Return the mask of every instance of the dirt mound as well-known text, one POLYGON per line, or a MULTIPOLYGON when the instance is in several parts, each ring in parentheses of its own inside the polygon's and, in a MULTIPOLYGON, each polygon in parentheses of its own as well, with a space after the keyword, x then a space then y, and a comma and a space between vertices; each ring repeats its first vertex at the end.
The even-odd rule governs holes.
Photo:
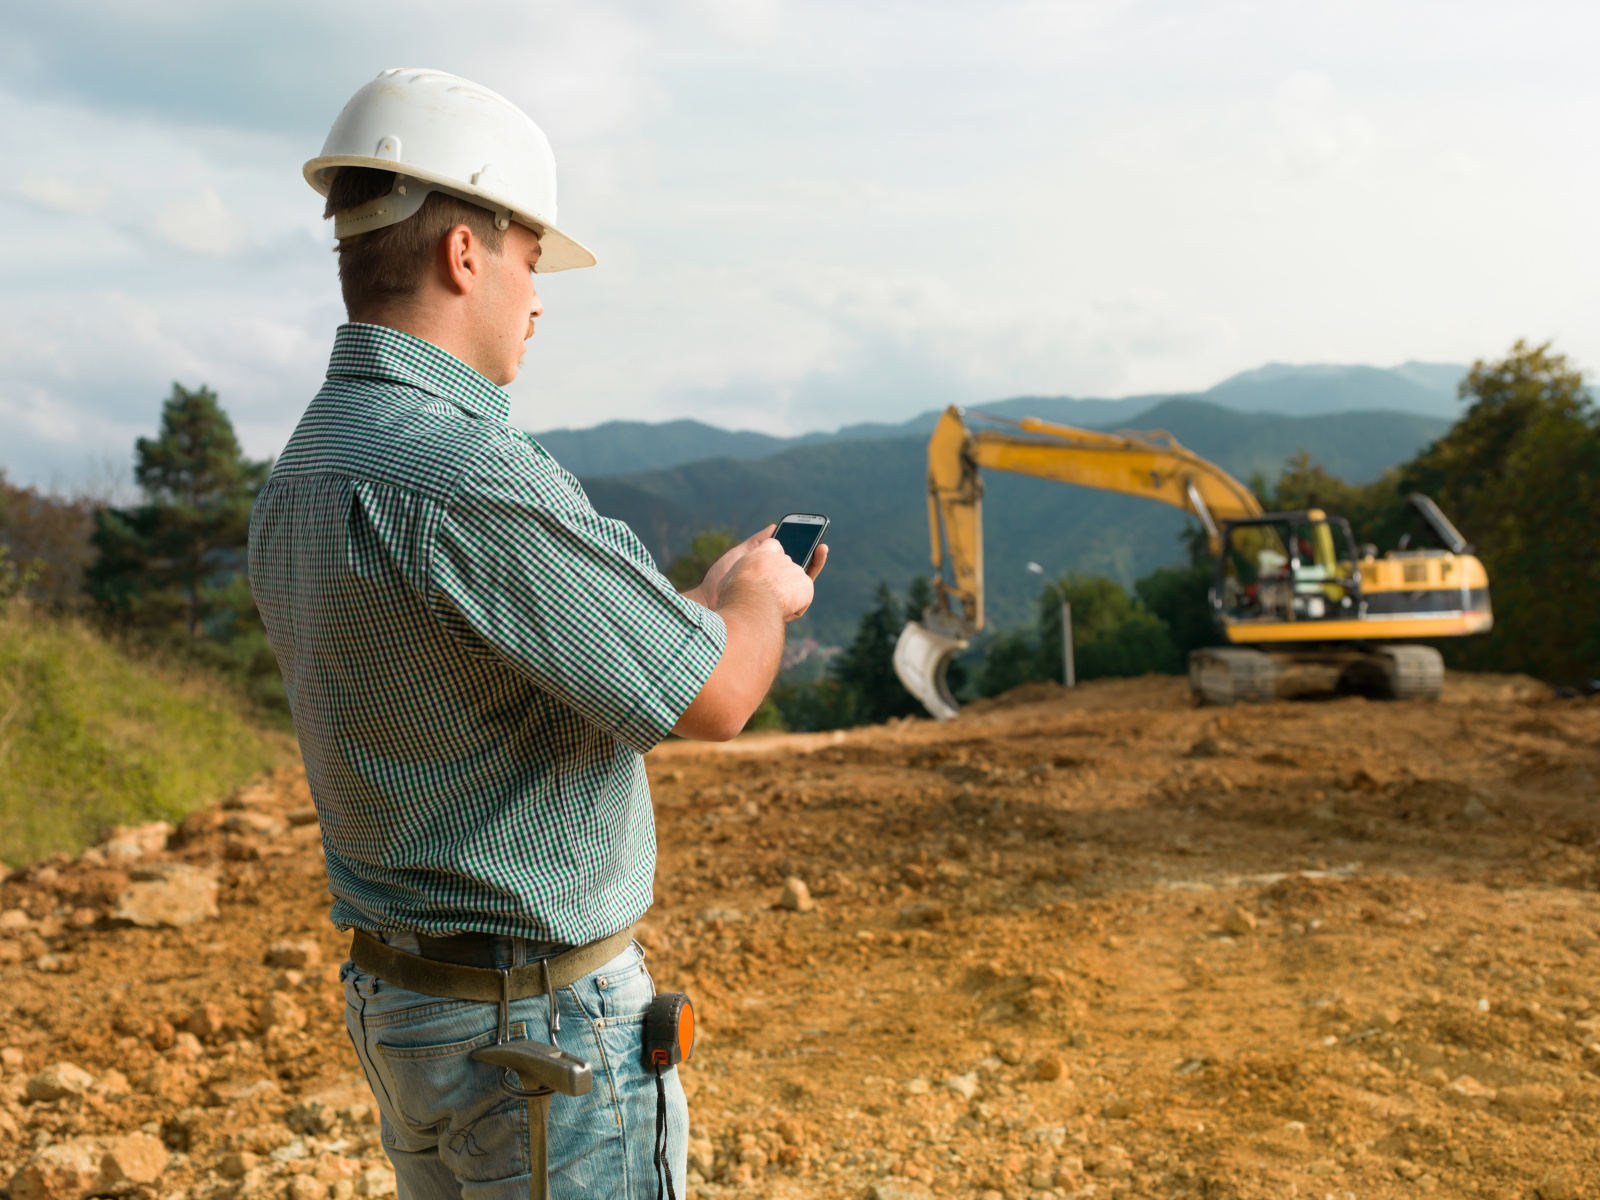
MULTIPOLYGON (((649 757, 662 845, 657 904, 638 931, 659 984, 696 996, 704 1038, 684 1081, 693 1101, 692 1193, 704 1196, 1401 1196, 1577 1196, 1596 1173, 1600 1047, 1600 846, 1592 812, 1600 777, 1600 704, 1555 701, 1513 679, 1451 678, 1441 703, 1380 704, 1358 699, 1218 711, 1190 707, 1181 680, 1121 680, 1012 698, 946 726, 917 720, 841 734, 749 737, 722 748, 672 742, 649 757)), ((283 772, 170 831, 125 831, 79 859, 34 864, 1 887, 0 1173, 16 1196, 71 1200, 90 1193, 187 1200, 380 1196, 392 1188, 371 1105, 344 1032, 335 972, 346 942, 329 927, 317 829, 301 775, 283 772), (221 917, 205 915, 208 880, 221 917)))

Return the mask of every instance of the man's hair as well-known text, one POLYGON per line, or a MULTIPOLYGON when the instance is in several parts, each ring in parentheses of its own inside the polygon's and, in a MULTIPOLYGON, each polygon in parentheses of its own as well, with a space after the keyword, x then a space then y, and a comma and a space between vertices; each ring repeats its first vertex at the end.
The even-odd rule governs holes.
MULTIPOLYGON (((412 297, 420 286, 433 252, 447 231, 458 225, 466 225, 493 255, 501 252, 505 232, 497 227, 493 212, 450 195, 433 192, 413 216, 390 226, 340 239, 335 248, 339 261, 339 275, 345 307, 352 318, 383 301, 404 301, 412 297)), ((396 172, 344 165, 335 169, 325 206, 324 219, 392 192, 396 172)))

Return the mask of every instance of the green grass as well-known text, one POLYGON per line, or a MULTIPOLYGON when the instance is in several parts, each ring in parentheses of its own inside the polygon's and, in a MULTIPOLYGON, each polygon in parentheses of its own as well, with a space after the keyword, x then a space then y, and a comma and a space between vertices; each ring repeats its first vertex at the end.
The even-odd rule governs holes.
POLYGON ((259 771, 294 761, 293 735, 255 712, 235 688, 203 672, 133 657, 77 621, 37 615, 18 605, 0 605, 0 860, 13 866, 63 851, 73 854, 98 840, 114 825, 154 819, 180 820, 187 812, 215 801, 259 771))

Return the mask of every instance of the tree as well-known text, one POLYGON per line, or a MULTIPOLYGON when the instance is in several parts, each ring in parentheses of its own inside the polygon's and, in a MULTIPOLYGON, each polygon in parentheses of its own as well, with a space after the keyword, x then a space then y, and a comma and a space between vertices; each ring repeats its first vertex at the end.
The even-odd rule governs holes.
POLYGON ((1582 372, 1546 343, 1532 347, 1519 340, 1504 359, 1477 361, 1459 389, 1469 408, 1455 426, 1402 470, 1399 492, 1422 491, 1433 497, 1475 546, 1489 573, 1497 624, 1489 637, 1458 640, 1445 649, 1453 665, 1528 672, 1553 682, 1578 682, 1600 674, 1600 624, 1593 619, 1594 599, 1600 589, 1600 558, 1594 541, 1600 528, 1600 420, 1582 372))
POLYGON ((673 559, 665 573, 670 582, 681 592, 694 588, 701 583, 707 571, 736 541, 732 531, 724 527, 711 526, 705 529, 693 539, 685 550, 673 559))
POLYGON ((131 509, 106 508, 99 513, 91 540, 101 555, 88 574, 89 592, 105 611, 126 621, 154 627, 180 621, 192 639, 227 633, 223 628, 206 629, 209 620, 230 626, 239 615, 240 591, 227 585, 242 572, 250 506, 267 473, 268 465, 243 458, 233 428, 215 393, 204 386, 193 392, 176 383, 163 407, 159 437, 137 440, 135 476, 147 503, 131 509))
POLYGON ((895 717, 921 713, 921 706, 903 687, 893 669, 892 658, 894 647, 906 620, 902 607, 885 583, 880 581, 874 607, 862 616, 850 646, 836 657, 830 668, 830 677, 851 695, 852 724, 876 724, 895 717))

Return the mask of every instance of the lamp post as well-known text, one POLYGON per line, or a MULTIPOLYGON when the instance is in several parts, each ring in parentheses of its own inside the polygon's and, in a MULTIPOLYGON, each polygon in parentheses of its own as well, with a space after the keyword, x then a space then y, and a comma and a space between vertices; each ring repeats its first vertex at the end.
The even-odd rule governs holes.
MULTIPOLYGON (((1072 633, 1071 607, 1064 590, 1057 580, 1047 580, 1055 590, 1060 603, 1063 646, 1063 683, 1066 688, 1075 688, 1075 666, 1072 633)), ((1029 561, 1026 565, 1027 571, 1041 576, 1045 575, 1044 569, 1038 563, 1029 561)))

